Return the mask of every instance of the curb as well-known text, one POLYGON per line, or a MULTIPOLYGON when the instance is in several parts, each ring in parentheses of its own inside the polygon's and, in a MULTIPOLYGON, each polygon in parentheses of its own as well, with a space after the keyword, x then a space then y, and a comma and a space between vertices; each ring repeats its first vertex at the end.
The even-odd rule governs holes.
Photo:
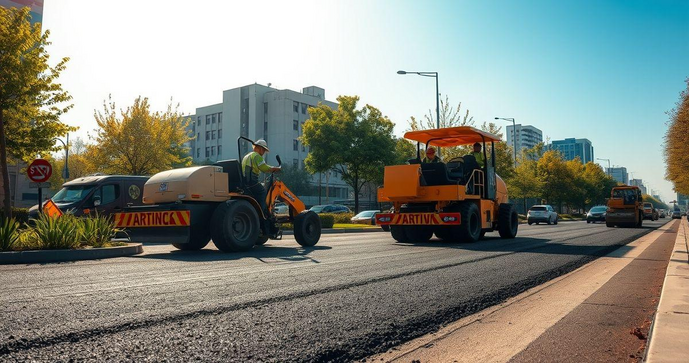
POLYGON ((126 246, 121 246, 101 248, 80 249, 70 250, 66 249, 58 250, 38 250, 22 251, 0 252, 0 264, 18 264, 41 263, 61 262, 98 259, 118 257, 133 255, 143 253, 143 248, 141 243, 130 243, 126 246))
POLYGON ((680 224, 672 254, 669 261, 657 310, 653 320, 645 362, 689 362, 689 345, 679 343, 686 340, 689 330, 689 281, 689 222, 685 219, 680 219, 680 224))
MULTIPOLYGON (((379 232, 383 232, 382 228, 362 228, 360 229, 322 229, 321 234, 330 234, 351 233, 360 233, 379 232)), ((290 231, 283 231, 283 235, 292 235, 294 234, 292 230, 288 230, 290 231)))

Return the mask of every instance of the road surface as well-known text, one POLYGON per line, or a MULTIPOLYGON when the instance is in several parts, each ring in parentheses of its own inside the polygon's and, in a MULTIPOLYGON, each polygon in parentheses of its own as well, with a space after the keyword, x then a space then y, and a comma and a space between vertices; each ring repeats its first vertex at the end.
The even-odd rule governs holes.
POLYGON ((436 241, 420 244, 398 244, 385 232, 325 235, 314 249, 303 249, 289 236, 246 253, 223 254, 211 245, 201 252, 181 252, 167 245, 147 245, 142 255, 104 260, 53 264, 0 266, 0 322, 0 360, 49 360, 90 359, 124 361, 160 360, 249 361, 349 361, 378 353, 499 302, 574 269, 637 238, 669 220, 646 221, 641 229, 606 228, 604 224, 589 225, 584 222, 563 222, 556 226, 521 224, 517 239, 501 240, 496 232, 487 234, 485 240, 472 244, 453 244, 436 241))

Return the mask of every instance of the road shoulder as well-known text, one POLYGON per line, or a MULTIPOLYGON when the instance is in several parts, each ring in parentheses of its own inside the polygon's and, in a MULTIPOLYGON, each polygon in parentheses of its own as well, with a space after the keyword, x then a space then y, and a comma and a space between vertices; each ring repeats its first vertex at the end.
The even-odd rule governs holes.
MULTIPOLYGON (((455 361, 462 362, 491 361, 496 362, 507 361, 518 355, 548 331, 577 309, 589 299, 594 297, 600 300, 600 296, 594 296, 619 273, 633 263, 651 262, 641 258, 645 251, 668 232, 674 224, 670 223, 574 271, 531 289, 503 303, 462 319, 443 328, 435 333, 424 336, 402 345, 395 349, 371 358, 375 361, 406 361, 415 360, 423 362, 438 361, 455 361)), ((551 356, 539 356, 533 360, 549 361, 558 360, 551 356)), ((584 357, 563 357, 559 356, 563 360, 580 360, 584 357)), ((661 282, 665 266, 657 267, 661 282)), ((607 291, 607 295, 621 298, 624 294, 612 294, 607 291)), ((560 338, 567 341, 573 337, 568 335, 560 338)), ((567 334, 578 334, 575 330, 567 334)), ((619 309, 629 308, 620 305, 619 309)))

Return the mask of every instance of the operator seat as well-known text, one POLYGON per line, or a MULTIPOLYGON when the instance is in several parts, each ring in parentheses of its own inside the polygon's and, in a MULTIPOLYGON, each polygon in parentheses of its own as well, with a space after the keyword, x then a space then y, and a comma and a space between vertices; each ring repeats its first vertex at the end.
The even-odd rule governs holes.
POLYGON ((421 169, 422 175, 428 186, 443 185, 450 185, 457 184, 457 180, 453 180, 448 177, 447 168, 445 163, 439 162, 437 163, 421 163, 421 169))
POLYGON ((235 159, 219 161, 213 164, 215 166, 219 166, 223 168, 223 172, 228 174, 228 192, 235 193, 243 193, 244 187, 244 179, 241 170, 240 162, 235 159))

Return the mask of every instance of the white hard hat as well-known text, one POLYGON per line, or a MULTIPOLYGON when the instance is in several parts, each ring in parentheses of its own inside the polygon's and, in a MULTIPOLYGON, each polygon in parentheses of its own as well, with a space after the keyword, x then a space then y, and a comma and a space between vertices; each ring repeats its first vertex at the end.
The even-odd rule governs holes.
POLYGON ((268 148, 266 140, 260 139, 253 144, 259 146, 263 148, 268 152, 269 152, 269 148, 268 148))

